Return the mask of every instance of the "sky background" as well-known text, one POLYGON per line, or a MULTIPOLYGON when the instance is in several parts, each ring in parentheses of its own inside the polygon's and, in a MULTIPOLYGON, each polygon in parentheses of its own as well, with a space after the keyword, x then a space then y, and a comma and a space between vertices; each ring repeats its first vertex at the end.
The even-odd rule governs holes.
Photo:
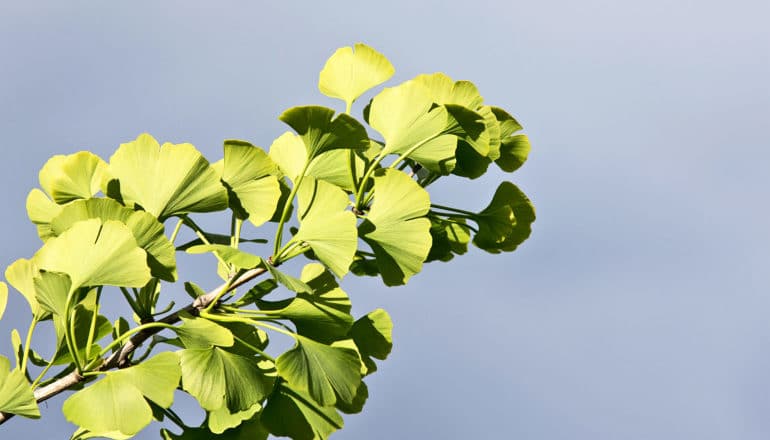
MULTIPOLYGON (((317 92, 317 74, 335 48, 363 41, 385 54, 397 69, 390 86, 421 73, 439 71, 475 82, 488 103, 508 109, 522 123, 534 146, 528 163, 514 175, 491 174, 473 183, 459 179, 435 185, 433 199, 476 210, 486 205, 500 179, 509 178, 532 198, 539 214, 531 237, 516 253, 493 256, 474 250, 450 263, 431 263, 405 287, 387 290, 372 278, 343 280, 357 315, 382 306, 393 316, 395 345, 392 355, 368 381, 371 395, 363 414, 346 417, 346 427, 333 439, 770 439, 770 172, 770 32, 767 28, 770 6, 766 1, 537 1, 241 2, 235 1, 27 2, 0 0, 0 202, 3 207, 0 266, 33 254, 40 242, 25 215, 24 201, 47 157, 89 149, 107 159, 118 145, 147 131, 162 141, 191 142, 213 161, 221 157, 221 140, 236 137, 266 147, 287 128, 276 119, 284 109, 302 104, 341 105, 317 92)), ((15 419, 0 427, 0 438, 66 438, 73 429, 60 414, 61 396, 42 406, 43 421, 15 419)), ((14 327, 26 332, 29 310, 19 295, 13 295, 0 328, 0 353, 10 355, 9 331, 14 327)), ((214 275, 199 275, 213 263, 202 256, 179 271, 209 288, 218 284, 214 275)), ((136 438, 158 439, 158 425, 152 425, 136 438)), ((184 300, 177 286, 165 298, 184 300)), ((190 411, 186 420, 199 421, 200 412, 190 411)), ((45 347, 43 333, 34 341, 45 347)))

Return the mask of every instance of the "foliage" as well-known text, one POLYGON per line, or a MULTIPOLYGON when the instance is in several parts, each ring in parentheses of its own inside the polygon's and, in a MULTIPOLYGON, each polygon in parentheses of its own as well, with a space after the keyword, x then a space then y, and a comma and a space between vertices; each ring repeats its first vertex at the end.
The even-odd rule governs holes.
MULTIPOLYGON (((485 105, 476 87, 468 81, 454 81, 443 73, 424 75, 378 92, 364 108, 362 121, 350 115, 352 106, 364 93, 390 79, 395 69, 383 55, 362 43, 335 51, 319 75, 319 91, 345 103, 345 113, 321 106, 292 107, 279 116, 292 130, 277 137, 268 152, 243 140, 226 140, 221 161, 210 163, 192 144, 161 144, 147 133, 119 146, 108 162, 87 151, 53 157, 41 168, 40 188, 30 191, 26 208, 43 244, 31 258, 14 261, 5 271, 6 281, 28 301, 32 320, 24 342, 16 330, 12 335, 16 365, 0 356, 0 423, 15 415, 40 418, 37 403, 65 390, 76 390, 63 403, 64 416, 78 427, 72 438, 130 438, 154 420, 170 419, 179 435, 164 428, 160 435, 165 439, 239 438, 264 439, 270 434, 298 439, 324 439, 343 426, 342 414, 361 412, 369 391, 364 381, 392 351, 392 321, 382 308, 355 319, 351 314, 351 300, 337 282, 347 274, 377 276, 388 286, 404 285, 429 261, 447 261, 466 252, 470 243, 490 254, 513 250, 529 236, 535 216, 531 202, 514 184, 502 181, 488 206, 479 212, 431 203, 427 187, 451 175, 474 179, 485 173, 493 162, 508 173, 522 166, 531 147, 518 122, 503 109, 485 105), (178 310, 157 310, 169 285, 177 281, 176 252, 214 255, 223 284, 207 292, 191 282, 184 283, 193 303, 178 310), (172 409, 176 389, 193 396, 208 415, 202 426, 189 427, 172 409), (52 321, 57 349, 45 359, 31 348, 31 337, 43 321, 52 321), (211 212, 229 213, 230 234, 203 230, 191 215, 211 212), (122 294, 128 311, 112 323, 99 312, 102 300, 122 294), (247 220, 253 227, 276 224, 273 242, 240 236, 247 220), (294 344, 282 354, 270 344, 270 336, 290 337, 294 344), (310 260, 297 276, 283 264, 301 256, 310 260), (184 245, 173 245, 183 227, 193 231, 198 239, 184 245), (261 256, 241 247, 246 241, 267 248, 261 256), (135 348, 151 339, 147 350, 140 356, 135 348), (261 275, 267 278, 249 288, 247 284, 261 275)), ((0 318, 7 305, 8 286, 0 281, 0 318)))

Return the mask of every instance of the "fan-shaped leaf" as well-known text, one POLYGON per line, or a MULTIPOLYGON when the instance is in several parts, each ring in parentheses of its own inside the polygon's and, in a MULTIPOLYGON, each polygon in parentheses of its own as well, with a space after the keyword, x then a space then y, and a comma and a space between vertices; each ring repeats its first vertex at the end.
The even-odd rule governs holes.
POLYGON ((53 236, 50 226, 52 219, 58 215, 63 208, 52 201, 40 189, 32 189, 26 200, 26 207, 29 219, 32 223, 36 225, 38 234, 41 240, 45 242, 49 238, 53 236))
POLYGON ((233 334, 226 328, 206 319, 194 317, 188 314, 179 314, 183 324, 175 329, 179 338, 185 347, 198 349, 205 348, 209 348, 213 346, 229 347, 234 344, 233 334))
POLYGON ((140 287, 146 284, 151 277, 150 271, 146 264, 146 252, 138 247, 130 229, 121 222, 109 220, 103 223, 98 218, 78 222, 59 236, 46 242, 34 256, 33 260, 37 267, 49 271, 66 273, 71 277, 72 289, 83 286, 110 285, 132 287, 140 287))
POLYGON ((347 210, 350 202, 348 197, 343 190, 329 183, 306 176, 300 186, 298 193, 298 213, 300 224, 299 230, 290 242, 305 242, 310 246, 318 258, 339 277, 343 277, 348 271, 357 247, 356 217, 351 211, 347 210))
POLYGON ((354 149, 362 150, 369 147, 369 139, 365 128, 354 118, 345 114, 340 114, 334 117, 335 111, 326 107, 314 106, 305 106, 288 109, 278 118, 294 129, 303 141, 306 149, 306 159, 311 162, 315 157, 325 152, 335 149, 354 149))
POLYGON ((68 275, 63 273, 49 272, 43 272, 33 279, 36 299, 42 308, 50 312, 63 316, 66 305, 66 298, 71 289, 71 281, 68 275))
POLYGON ((40 414, 38 406, 29 383, 22 372, 17 369, 10 371, 10 362, 5 356, 0 356, 0 412, 2 412, 19 415, 30 418, 39 418, 40 414))
POLYGON ((100 158, 87 150, 66 156, 57 155, 48 160, 39 173, 39 178, 41 186, 52 198, 57 204, 63 204, 73 200, 90 198, 98 192, 107 176, 107 164, 100 158))
POLYGON ((19 292, 24 296, 30 306, 33 315, 41 316, 46 312, 40 306, 36 298, 34 279, 39 276, 39 271, 33 261, 25 259, 18 259, 6 268, 5 275, 6 280, 19 292))
MULTIPOLYGON (((261 404, 256 404, 247 410, 233 413, 231 413, 227 407, 223 406, 216 410, 209 413, 208 422, 208 427, 213 434, 221 434, 227 430, 241 425, 242 421, 252 419, 261 408, 261 404)), ((265 431, 265 437, 268 435, 265 431)))
POLYGON ((522 166, 526 161, 531 150, 531 146, 527 135, 517 135, 503 139, 500 148, 500 157, 495 161, 501 169, 507 172, 513 172, 522 166))
POLYGON ((405 284, 411 276, 419 272, 431 248, 430 221, 424 216, 429 212, 430 202, 428 193, 405 174, 397 170, 390 169, 376 171, 374 179, 374 201, 364 223, 359 227, 359 234, 372 248, 377 258, 377 264, 385 284, 390 286, 405 284))
POLYGON ((118 432, 124 435, 132 435, 140 431, 152 421, 152 411, 150 405, 145 401, 145 397, 162 407, 167 408, 173 403, 173 395, 181 375, 178 358, 174 353, 166 352, 157 355, 140 364, 122 370, 106 372, 103 379, 70 396, 63 404, 63 412, 69 421, 87 430, 98 433, 118 432))
POLYGON ((513 184, 509 182, 502 182, 497 189, 489 205, 474 217, 479 227, 479 231, 474 237, 473 241, 474 245, 491 253, 498 253, 502 251, 512 251, 531 234, 531 225, 535 219, 534 207, 524 193, 513 184))
MULTIPOLYGON (((225 140, 224 145, 224 158, 222 164, 221 177, 228 187, 230 207, 243 219, 247 218, 254 226, 259 226, 270 220, 276 210, 281 193, 278 180, 275 176, 277 172, 277 166, 263 150, 245 141, 233 140, 225 140)), ((220 165, 214 164, 215 169, 220 165)))
POLYGON ((450 77, 443 73, 438 72, 431 74, 421 74, 414 78, 414 81, 423 85, 429 92, 434 102, 441 105, 446 104, 454 104, 474 110, 480 107, 483 103, 483 99, 475 85, 468 81, 453 81, 450 77))
POLYGON ((352 337, 362 357, 370 356, 382 360, 386 359, 392 348, 392 330, 393 326, 392 321, 388 313, 382 309, 377 309, 358 319, 353 325, 351 332, 352 337))
POLYGON ((273 435, 290 437, 295 440, 325 440, 335 431, 343 428, 344 423, 342 418, 334 407, 318 405, 306 392, 293 389, 284 383, 282 383, 270 397, 266 406, 261 415, 261 420, 273 435))
POLYGON ((295 389, 308 392, 316 402, 323 406, 334 405, 338 399, 344 402, 350 403, 354 400, 357 390, 361 383, 360 359, 357 352, 351 349, 334 347, 317 342, 297 334, 295 347, 281 355, 276 362, 279 375, 289 383, 295 389))
POLYGON ((178 352, 181 361, 183 389, 195 397, 203 408, 209 411, 215 411, 225 406, 231 413, 248 410, 260 402, 269 394, 273 387, 274 377, 267 375, 259 366, 256 359, 229 352, 217 347, 201 349, 186 349, 178 352))
POLYGON ((319 76, 319 89, 324 95, 345 101, 347 108, 359 97, 368 90, 388 80, 394 74, 395 69, 385 56, 365 44, 356 43, 355 48, 345 47, 338 49, 327 61, 319 76))
MULTIPOLYGON (((182 433, 177 435, 165 429, 161 429, 161 437, 165 440, 210 440, 214 438, 221 440, 267 440, 269 433, 261 423, 258 418, 246 421, 237 426, 237 428, 229 429, 221 433, 215 432, 208 427, 204 426, 196 428, 185 428, 182 433)), ((210 415, 209 423, 211 426, 212 420, 210 415)))
POLYGON ((166 238, 163 225, 150 213, 142 211, 134 211, 109 198, 101 198, 75 201, 66 206, 51 222, 51 231, 57 236, 68 230, 77 222, 90 219, 99 219, 103 221, 113 220, 122 222, 129 227, 138 246, 147 251, 147 264, 150 268, 153 276, 172 282, 176 280, 176 265, 175 250, 170 241, 166 238))
POLYGON ((432 218, 431 223, 432 248, 425 262, 438 260, 445 261, 449 261, 453 258, 455 254, 460 255, 467 253, 467 246, 470 240, 470 235, 468 227, 463 222, 453 221, 445 221, 440 219, 432 218))
POLYGON ((221 183, 218 175, 196 148, 190 144, 175 144, 166 143, 161 147, 155 139, 148 134, 142 134, 134 141, 122 144, 111 158, 109 168, 111 174, 119 183, 111 182, 107 192, 113 197, 118 197, 117 191, 124 202, 130 205, 138 205, 162 221, 171 216, 191 212, 210 212, 226 209, 228 205, 227 191, 221 183))

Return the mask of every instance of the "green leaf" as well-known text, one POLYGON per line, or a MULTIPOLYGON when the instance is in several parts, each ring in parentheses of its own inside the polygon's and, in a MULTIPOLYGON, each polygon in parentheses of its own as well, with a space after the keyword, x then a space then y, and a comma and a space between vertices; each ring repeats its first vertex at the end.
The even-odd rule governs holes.
POLYGON ((286 132, 273 141, 269 150, 269 156, 278 166, 281 172, 292 182, 296 182, 306 165, 308 159, 307 152, 305 145, 300 137, 290 132, 286 132))
POLYGON ((470 240, 469 228, 465 225, 464 221, 457 220, 449 221, 436 218, 431 218, 431 227, 432 245, 431 250, 426 260, 428 262, 437 260, 446 261, 453 259, 455 254, 460 255, 467 253, 467 246, 470 240))
POLYGON ((114 199, 118 194, 126 204, 139 206, 162 221, 171 216, 192 212, 210 212, 222 210, 228 207, 227 191, 221 183, 218 175, 209 163, 193 145, 164 143, 162 148, 150 134, 142 134, 134 141, 122 144, 111 158, 109 168, 112 175, 118 182, 112 181, 107 191, 114 199))
POLYGON ((231 413, 225 405, 216 410, 209 413, 208 422, 208 426, 212 433, 217 434, 221 434, 228 429, 230 429, 238 426, 245 420, 252 419, 261 408, 259 402, 247 410, 233 413, 231 413))
POLYGON ((177 356, 173 353, 165 352, 157 355, 140 364, 122 370, 106 372, 103 379, 70 396, 63 404, 63 411, 67 420, 91 432, 100 433, 118 432, 123 435, 132 435, 137 433, 152 421, 152 410, 145 397, 163 408, 169 408, 173 402, 174 391, 179 383, 181 373, 177 356))
POLYGON ((238 412, 248 410, 260 402, 269 394, 273 387, 274 377, 267 375, 259 366, 256 359, 252 357, 247 357, 226 351, 218 347, 200 349, 186 349, 178 352, 181 363, 182 373, 182 388, 196 398, 202 407, 208 411, 215 411, 225 406, 230 412, 238 412))
POLYGON ((40 306, 36 298, 36 293, 34 279, 39 276, 39 271, 35 264, 32 260, 28 260, 22 258, 15 261, 6 268, 5 275, 6 280, 19 292, 24 296, 30 306, 33 315, 43 316, 45 312, 40 306))
POLYGON ((290 437, 295 440, 325 440, 335 431, 343 428, 344 424, 343 420, 334 407, 319 405, 304 392, 290 388, 287 384, 281 383, 270 397, 266 406, 261 415, 261 419, 263 423, 273 435, 290 437))
MULTIPOLYGON (((398 86, 384 89, 372 101, 369 114, 369 124, 384 136, 386 144, 380 155, 407 153, 411 150, 417 151, 423 145, 444 133, 448 126, 449 118, 446 108, 440 106, 432 109, 433 102, 426 88, 422 85, 413 81, 408 81, 398 86)), ((446 161, 446 157, 437 157, 434 161, 446 161)))
MULTIPOLYGON (((95 342, 88 349, 87 344, 91 325, 96 309, 96 298, 95 291, 91 291, 74 309, 74 332, 73 337, 78 347, 78 357, 88 362, 96 358, 102 348, 95 342)), ((60 315, 53 315, 53 321, 58 340, 57 350, 53 357, 53 365, 65 365, 74 362, 64 339, 64 328, 71 321, 60 315)), ((109 335, 113 329, 108 319, 101 315, 97 315, 93 341, 97 341, 109 335)))
MULTIPOLYGON (((230 245, 232 238, 230 235, 219 234, 207 232, 203 232, 204 235, 210 244, 215 244, 230 245)), ((180 251, 184 251, 194 246, 205 244, 201 238, 197 238, 176 247, 176 250, 180 251)), ((269 242, 265 239, 249 239, 241 237, 238 243, 258 243, 263 244, 269 242)))
POLYGON ((258 256, 246 252, 226 245, 214 244, 209 245, 199 245, 193 246, 187 249, 186 252, 192 254, 201 254, 210 252, 218 254, 224 261, 240 269, 250 269, 258 267, 262 264, 262 259, 258 256))
POLYGON ((325 343, 330 343, 345 336, 348 332, 353 322, 353 318, 350 314, 351 306, 349 298, 339 286, 332 275, 321 264, 312 263, 304 266, 301 277, 303 284, 309 288, 303 291, 297 291, 298 295, 285 305, 285 301, 273 302, 259 301, 260 309, 276 310, 275 314, 283 318, 291 320, 296 325, 297 333, 317 341, 325 343))
POLYGON ((294 292, 301 293, 312 293, 312 288, 307 284, 301 280, 284 273, 268 263, 267 267, 269 271, 276 281, 285 287, 294 292))
POLYGON ((483 104, 483 99, 475 85, 468 81, 453 81, 450 77, 443 73, 438 72, 431 74, 421 74, 414 78, 414 81, 424 86, 429 92, 433 102, 441 105, 446 104, 454 104, 462 106, 472 110, 479 108, 483 104))
POLYGON ((40 238, 44 242, 55 235, 51 232, 50 224, 53 218, 57 216, 63 208, 52 201, 40 189, 32 189, 26 200, 26 208, 30 221, 36 225, 37 231, 40 238))
POLYGON ((326 182, 308 176, 303 179, 298 191, 298 213, 300 224, 299 230, 289 243, 298 242, 307 243, 312 249, 317 257, 339 277, 343 277, 348 271, 357 247, 356 217, 351 211, 347 210, 350 202, 346 193, 339 188, 326 182))
POLYGON ((57 155, 50 158, 40 171, 39 178, 41 186, 52 198, 57 204, 63 204, 74 200, 90 198, 98 192, 107 176, 107 164, 100 158, 87 150, 66 156, 57 155))
POLYGON ((202 318, 194 317, 188 314, 183 313, 179 315, 183 324, 176 328, 176 333, 186 348, 205 349, 213 346, 230 347, 234 344, 233 334, 228 329, 213 322, 202 318))
POLYGON ((369 396, 368 388, 365 382, 362 382, 358 389, 355 397, 353 401, 349 404, 339 401, 337 402, 336 407, 344 413, 349 414, 357 414, 362 412, 364 406, 369 396))
POLYGON ((392 321, 388 313, 382 309, 377 309, 355 321, 351 330, 351 334, 362 357, 370 356, 382 360, 386 359, 392 349, 392 330, 393 326, 392 321))
POLYGON ((49 272, 43 272, 33 279, 36 300, 43 309, 63 317, 66 304, 66 298, 71 289, 71 281, 69 276, 63 273, 49 272))
POLYGON ((146 252, 138 247, 130 229, 121 222, 108 220, 103 223, 98 219, 79 221, 59 236, 46 242, 32 259, 38 268, 49 271, 66 273, 70 276, 73 288, 84 286, 110 285, 129 287, 142 287, 150 280, 151 274, 146 262, 146 252))
POLYGON ((339 400, 349 403, 353 402, 357 390, 361 383, 360 360, 356 351, 345 348, 334 347, 317 342, 297 334, 295 347, 281 355, 276 362, 279 375, 289 383, 295 389, 308 392, 311 397, 322 406, 334 405, 339 400))
POLYGON ((0 281, 0 320, 1 320, 4 313, 7 305, 8 295, 8 289, 7 285, 3 282, 0 281))
POLYGON ((97 438, 109 438, 115 440, 125 440, 130 439, 134 435, 127 435, 122 433, 118 431, 114 431, 98 433, 92 432, 86 429, 82 428, 78 428, 73 434, 70 439, 73 440, 83 440, 97 438))
POLYGON ((385 284, 390 286, 405 284, 411 276, 419 272, 431 248, 430 221, 425 217, 430 207, 430 200, 427 192, 404 173, 393 169, 377 171, 374 176, 374 201, 368 214, 359 229, 359 234, 372 248, 377 258, 377 264, 385 284))
POLYGON ((36 419, 40 417, 40 412, 32 390, 29 383, 23 373, 17 369, 10 371, 10 362, 5 356, 0 356, 0 412, 8 413, 36 419))
POLYGON ((245 141, 233 140, 225 140, 224 145, 224 156, 221 177, 228 187, 230 208, 238 214, 239 218, 247 219, 256 226, 260 226, 269 220, 276 210, 281 194, 278 180, 275 176, 277 169, 276 165, 263 150, 245 141))
POLYGON ((147 264, 150 268, 153 276, 172 282, 176 280, 176 263, 174 247, 165 235, 164 227, 152 214, 142 211, 135 211, 125 207, 114 200, 106 198, 75 201, 66 206, 51 222, 51 229, 54 235, 58 236, 68 230, 77 222, 90 219, 99 219, 103 221, 113 220, 122 222, 129 228, 138 246, 147 251, 147 264))
POLYGON ((368 90, 388 80, 394 74, 395 69, 385 56, 372 48, 362 43, 355 43, 355 50, 351 47, 343 47, 338 49, 327 61, 319 76, 319 91, 327 96, 345 101, 347 108, 359 97, 368 90))
POLYGON ((501 139, 506 138, 521 130, 523 128, 516 119, 504 110, 498 107, 491 106, 490 109, 493 114, 498 121, 500 126, 500 133, 501 139))
POLYGON ((518 135, 506 138, 501 142, 500 151, 500 157, 495 161, 501 169, 507 172, 511 172, 515 171, 523 165, 526 161, 531 150, 531 146, 527 135, 518 135))
POLYGON ((317 156, 325 152, 337 149, 347 149, 362 150, 369 147, 369 138, 365 128, 354 118, 345 114, 340 114, 335 118, 334 110, 319 106, 303 106, 289 109, 280 115, 279 119, 294 129, 303 141, 306 149, 306 155, 307 161, 311 161, 317 156))
POLYGON ((479 227, 479 231, 474 237, 473 241, 474 245, 491 253, 508 252, 515 250, 518 245, 528 238, 531 232, 531 225, 535 219, 535 212, 534 207, 524 193, 512 183, 506 181, 499 185, 489 205, 474 218, 479 227))

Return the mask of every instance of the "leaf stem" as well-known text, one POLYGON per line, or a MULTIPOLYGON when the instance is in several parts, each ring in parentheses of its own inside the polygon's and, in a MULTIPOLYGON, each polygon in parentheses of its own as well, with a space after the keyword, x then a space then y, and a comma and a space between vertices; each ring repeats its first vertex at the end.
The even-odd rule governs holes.
POLYGON ((180 218, 176 224, 174 229, 170 238, 170 241, 172 245, 177 237, 181 229, 182 224, 184 223, 184 219, 180 218))
POLYGON ((443 210, 450 211, 457 213, 464 214, 471 217, 476 217, 478 214, 469 211, 442 205, 435 204, 431 204, 431 208, 435 208, 443 210))
POLYGON ((31 345, 31 341, 34 330, 36 326, 39 321, 39 316, 35 314, 31 322, 26 336, 25 345, 21 362, 21 370, 22 374, 26 373, 27 364, 31 345))
POLYGON ((272 357, 262 350, 248 343, 242 339, 235 335, 233 335, 233 338, 251 350, 265 358, 273 362, 275 362, 275 358, 272 357))
POLYGON ((121 286, 119 288, 127 302, 128 302, 132 310, 141 318, 143 313, 137 302, 135 300, 130 293, 127 288, 121 286))
MULTIPOLYGON (((191 228, 201 240, 205 245, 211 245, 210 241, 206 237, 204 231, 191 219, 186 214, 182 214, 179 218, 183 220, 184 224, 191 228)), ((224 260, 217 252, 212 252, 218 261, 226 267, 229 268, 229 266, 224 260)))
POLYGON ((229 292, 231 287, 246 271, 245 269, 239 269, 239 271, 233 276, 229 278, 225 284, 210 303, 205 307, 203 311, 208 312, 217 304, 222 296, 229 292))
POLYGON ((313 159, 306 160, 306 162, 300 174, 296 177, 296 181, 285 203, 277 229, 274 241, 274 246, 273 255, 277 257, 281 244, 284 225, 287 219, 290 208, 293 204, 294 199, 300 186, 306 172, 312 160, 313 159))
POLYGON ((85 361, 87 362, 90 358, 91 346, 93 343, 95 332, 96 323, 98 316, 100 306, 99 301, 103 286, 99 286, 97 289, 95 307, 90 324, 86 347, 86 354, 85 361))

